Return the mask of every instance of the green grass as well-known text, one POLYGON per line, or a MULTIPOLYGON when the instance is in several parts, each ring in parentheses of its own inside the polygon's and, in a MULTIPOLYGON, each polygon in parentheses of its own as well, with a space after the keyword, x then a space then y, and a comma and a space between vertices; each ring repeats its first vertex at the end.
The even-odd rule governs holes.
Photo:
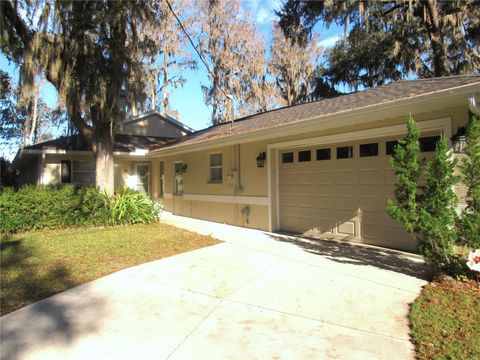
POLYGON ((412 334, 417 350, 418 359, 480 359, 480 289, 474 284, 465 284, 460 282, 450 281, 448 282, 430 284, 425 287, 420 296, 416 299, 411 308, 410 317, 412 325, 412 334))
POLYGON ((218 240, 162 224, 153 224, 103 228, 47 230, 14 235, 2 235, 0 263, 1 267, 0 314, 4 315, 41 299, 125 268, 165 257, 218 243, 218 240))

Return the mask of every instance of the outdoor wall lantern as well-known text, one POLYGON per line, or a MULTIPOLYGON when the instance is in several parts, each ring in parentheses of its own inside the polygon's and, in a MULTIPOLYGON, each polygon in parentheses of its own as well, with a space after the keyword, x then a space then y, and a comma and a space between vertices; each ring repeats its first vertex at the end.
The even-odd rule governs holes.
POLYGON ((260 152, 258 156, 256 157, 257 167, 259 168, 263 168, 265 163, 266 157, 266 153, 264 152, 260 152))
POLYGON ((459 127, 456 134, 451 137, 453 151, 456 153, 464 153, 466 148, 467 140, 466 131, 465 127, 459 127))
POLYGON ((184 172, 185 174, 188 167, 187 164, 184 164, 182 168, 181 167, 181 171, 182 175, 184 172))

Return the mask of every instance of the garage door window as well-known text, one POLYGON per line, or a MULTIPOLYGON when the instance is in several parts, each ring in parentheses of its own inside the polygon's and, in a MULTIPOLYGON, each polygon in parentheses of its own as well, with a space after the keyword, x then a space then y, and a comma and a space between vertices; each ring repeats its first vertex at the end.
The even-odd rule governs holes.
POLYGON ((319 160, 330 160, 331 158, 331 153, 330 148, 325 148, 323 149, 317 149, 316 155, 316 159, 319 160))
POLYGON ((427 137, 423 137, 419 139, 421 152, 430 152, 435 151, 437 142, 439 141, 440 137, 438 136, 431 136, 427 137))
POLYGON ((307 162, 311 161, 311 151, 309 150, 307 151, 299 151, 298 154, 298 161, 301 162, 307 162))
POLYGON ((378 156, 378 143, 371 143, 369 144, 361 144, 360 147, 360 157, 365 157, 378 156))
POLYGON ((394 154, 394 150, 397 145, 398 145, 398 141, 397 140, 393 140, 391 141, 387 141, 386 144, 386 155, 392 155, 394 154))
POLYGON ((289 152, 287 153, 283 153, 282 156, 282 163, 293 163, 294 161, 293 152, 289 152))
POLYGON ((337 159, 353 158, 353 146, 344 146, 342 147, 338 147, 336 148, 337 152, 337 159))

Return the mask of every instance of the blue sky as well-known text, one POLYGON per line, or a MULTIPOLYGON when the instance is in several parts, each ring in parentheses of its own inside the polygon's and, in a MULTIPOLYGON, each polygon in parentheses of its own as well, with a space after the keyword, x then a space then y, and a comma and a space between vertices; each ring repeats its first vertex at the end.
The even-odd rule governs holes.
MULTIPOLYGON (((179 112, 179 120, 191 127, 198 130, 209 126, 210 122, 210 112, 204 101, 201 85, 208 83, 207 73, 203 64, 198 60, 198 69, 194 71, 190 70, 183 71, 183 74, 187 81, 183 86, 171 91, 171 107, 179 112)), ((276 17, 274 11, 280 9, 282 3, 281 0, 243 0, 242 2, 244 9, 248 10, 255 19, 266 41, 268 50, 271 40, 272 22, 276 17)), ((332 25, 328 30, 320 24, 316 27, 316 31, 320 34, 320 43, 325 49, 333 45, 343 33, 344 30, 332 25)), ((55 107, 56 102, 56 91, 48 82, 44 86, 42 96, 49 106, 55 107)), ((13 64, 9 64, 5 57, 0 54, 0 68, 8 71, 16 80, 18 72, 13 64)))

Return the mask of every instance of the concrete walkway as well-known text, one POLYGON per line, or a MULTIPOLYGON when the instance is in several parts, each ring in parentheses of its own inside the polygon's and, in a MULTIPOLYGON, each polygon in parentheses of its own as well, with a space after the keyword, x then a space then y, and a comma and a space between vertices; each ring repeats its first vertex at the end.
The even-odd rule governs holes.
POLYGON ((1 359, 273 359, 414 359, 413 346, 409 340, 408 309, 424 284, 424 266, 420 259, 397 252, 327 241, 312 241, 170 215, 162 221, 221 239, 224 243, 127 269, 38 302, 1 318, 1 359))

